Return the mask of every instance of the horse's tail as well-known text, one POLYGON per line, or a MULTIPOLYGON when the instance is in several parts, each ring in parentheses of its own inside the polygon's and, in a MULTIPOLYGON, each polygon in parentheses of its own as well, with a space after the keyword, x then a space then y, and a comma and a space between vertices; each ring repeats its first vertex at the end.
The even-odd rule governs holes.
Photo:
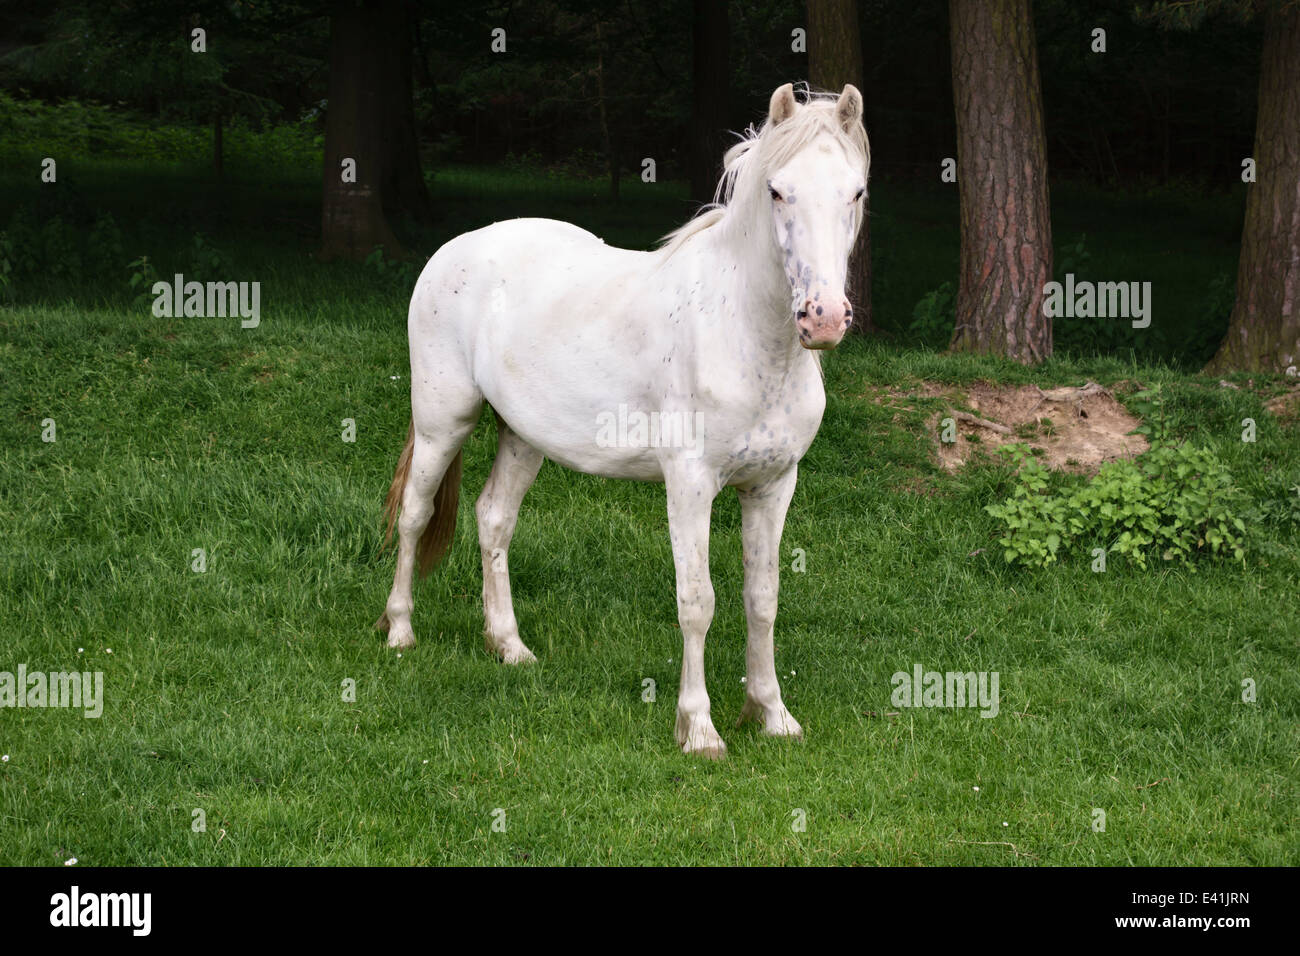
MULTIPOLYGON (((434 497, 434 512, 419 540, 417 551, 417 563, 422 577, 428 574, 443 558, 451 546, 455 531, 459 493, 462 476, 462 452, 458 452, 443 476, 434 497)), ((391 543, 412 461, 415 438, 413 421, 408 431, 408 436, 385 501, 387 525, 385 547, 391 543)))

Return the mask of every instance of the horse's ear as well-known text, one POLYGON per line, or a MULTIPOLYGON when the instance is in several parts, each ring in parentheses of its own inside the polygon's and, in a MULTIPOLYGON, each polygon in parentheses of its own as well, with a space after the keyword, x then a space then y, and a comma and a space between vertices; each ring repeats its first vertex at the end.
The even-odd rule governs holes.
POLYGON ((837 102, 836 109, 836 116, 843 129, 847 131, 860 122, 863 114, 863 101, 860 91, 851 84, 846 84, 837 102))
POLYGON ((769 113, 770 123, 775 126, 794 115, 796 104, 792 84, 787 83, 775 90, 770 100, 769 113))

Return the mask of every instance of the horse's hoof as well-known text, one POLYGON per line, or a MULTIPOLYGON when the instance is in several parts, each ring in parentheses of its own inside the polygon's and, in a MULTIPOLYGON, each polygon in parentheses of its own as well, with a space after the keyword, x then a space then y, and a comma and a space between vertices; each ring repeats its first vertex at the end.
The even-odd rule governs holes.
POLYGON ((722 760, 726 753, 726 745, 713 726, 710 718, 706 714, 702 720, 689 718, 679 713, 677 720, 676 734, 679 745, 684 753, 712 760, 722 760))
POLYGON ((762 721, 764 734, 770 736, 803 739, 803 729, 799 723, 781 703, 774 708, 765 708, 756 701, 747 698, 737 722, 738 727, 750 720, 762 721))
POLYGON ((685 754, 716 761, 724 759, 726 754, 726 744, 719 738, 714 742, 696 745, 689 742, 681 747, 685 754))
POLYGON ((409 629, 405 631, 394 630, 390 631, 387 641, 387 647, 393 649, 407 649, 413 647, 416 642, 414 634, 409 629))
POLYGON ((498 656, 502 663, 513 665, 532 663, 536 663, 537 657, 517 638, 504 642, 499 646, 488 643, 488 650, 498 656))
POLYGON ((788 712, 783 710, 783 715, 773 720, 764 722, 764 733, 769 736, 792 738, 802 740, 804 736, 803 728, 788 712))

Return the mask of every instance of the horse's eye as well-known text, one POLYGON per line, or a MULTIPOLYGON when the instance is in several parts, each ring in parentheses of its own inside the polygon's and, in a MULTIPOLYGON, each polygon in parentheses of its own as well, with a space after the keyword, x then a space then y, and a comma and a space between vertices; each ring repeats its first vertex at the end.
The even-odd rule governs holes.
POLYGON ((773 200, 778 202, 783 201, 783 198, 779 191, 776 188, 769 186, 769 192, 773 200))

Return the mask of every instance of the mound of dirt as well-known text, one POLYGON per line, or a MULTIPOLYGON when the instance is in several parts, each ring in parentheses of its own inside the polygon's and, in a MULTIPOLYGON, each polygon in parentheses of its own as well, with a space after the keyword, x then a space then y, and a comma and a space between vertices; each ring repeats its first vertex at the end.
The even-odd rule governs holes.
POLYGON ((1265 409, 1285 423, 1300 417, 1300 388, 1294 388, 1263 403, 1265 409))
POLYGON ((998 446, 1020 442, 1040 450, 1039 460, 1051 469, 1092 474, 1105 462, 1138 456, 1150 447, 1144 437, 1130 433, 1141 424, 1107 389, 1090 381, 1083 386, 1044 390, 1035 385, 1005 386, 981 383, 958 388, 925 383, 910 391, 890 390, 891 405, 911 394, 945 398, 950 408, 930 418, 940 465, 951 472, 982 455, 990 455, 998 446))

